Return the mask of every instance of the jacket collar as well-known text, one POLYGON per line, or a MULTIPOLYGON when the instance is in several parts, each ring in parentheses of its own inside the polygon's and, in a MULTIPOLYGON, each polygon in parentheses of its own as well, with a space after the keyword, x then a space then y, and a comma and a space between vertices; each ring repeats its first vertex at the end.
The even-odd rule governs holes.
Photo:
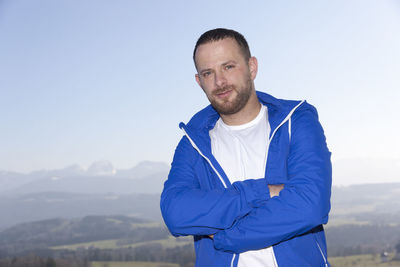
MULTIPOLYGON (((187 125, 181 122, 179 126, 183 129, 190 141, 194 143, 196 149, 200 150, 202 155, 206 157, 224 181, 225 184, 230 186, 231 184, 228 178, 220 165, 212 154, 211 147, 211 142, 209 132, 215 125, 220 116, 213 107, 210 105, 205 108, 194 115, 187 125)), ((290 101, 277 99, 265 93, 260 92, 256 92, 260 102, 268 107, 268 117, 272 133, 285 118, 289 113, 300 101, 290 101)))
MULTIPOLYGON (((278 99, 264 92, 256 91, 257 96, 259 100, 262 104, 267 106, 268 110, 268 117, 271 129, 271 133, 280 124, 289 113, 300 101, 295 101, 278 99)), ((187 125, 180 123, 180 128, 184 127, 188 131, 196 135, 208 134, 209 130, 211 130, 215 125, 220 116, 214 108, 210 105, 209 105, 194 115, 188 123, 187 125)))

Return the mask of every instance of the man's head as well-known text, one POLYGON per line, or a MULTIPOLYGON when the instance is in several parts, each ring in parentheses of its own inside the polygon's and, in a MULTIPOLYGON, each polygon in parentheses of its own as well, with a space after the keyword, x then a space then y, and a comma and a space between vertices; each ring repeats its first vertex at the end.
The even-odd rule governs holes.
POLYGON ((250 50, 247 42, 243 35, 231 29, 218 28, 216 29, 210 30, 202 34, 198 40, 197 40, 193 53, 193 59, 196 66, 196 61, 195 57, 196 55, 197 49, 200 45, 221 40, 226 38, 230 38, 236 41, 241 50, 242 53, 246 60, 248 60, 251 56, 250 50))
POLYGON ((254 85, 254 81, 257 71, 257 62, 256 58, 250 56, 250 52, 246 41, 241 34, 231 30, 223 29, 217 29, 206 32, 202 35, 197 42, 193 55, 197 71, 196 78, 197 82, 206 94, 211 104, 221 116, 228 116, 245 113, 254 113, 253 111, 259 108, 259 103, 255 93, 254 85))

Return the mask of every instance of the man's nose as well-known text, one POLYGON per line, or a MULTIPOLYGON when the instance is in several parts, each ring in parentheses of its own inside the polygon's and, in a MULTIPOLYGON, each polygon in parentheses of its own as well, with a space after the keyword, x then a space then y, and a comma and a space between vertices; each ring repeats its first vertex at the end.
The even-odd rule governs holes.
POLYGON ((225 75, 221 72, 216 72, 215 75, 215 83, 217 87, 221 87, 225 86, 227 81, 226 82, 226 78, 225 75))

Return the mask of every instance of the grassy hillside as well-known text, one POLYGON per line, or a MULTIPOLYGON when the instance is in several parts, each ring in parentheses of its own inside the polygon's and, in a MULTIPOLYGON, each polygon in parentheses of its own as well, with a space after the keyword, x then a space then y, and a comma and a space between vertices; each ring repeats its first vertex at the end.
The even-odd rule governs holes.
POLYGON ((173 248, 177 246, 181 246, 190 244, 194 241, 192 237, 183 237, 178 239, 171 236, 168 236, 167 238, 156 240, 147 241, 139 242, 131 244, 121 244, 120 239, 103 240, 91 242, 87 242, 68 245, 64 245, 51 247, 51 249, 65 249, 74 250, 84 248, 112 249, 122 248, 126 248, 130 247, 133 248, 146 245, 159 244, 165 248, 173 248))
MULTIPOLYGON (((400 267, 400 261, 396 261, 382 262, 380 255, 376 254, 371 254, 369 255, 357 255, 342 257, 335 257, 329 258, 329 261, 332 267, 400 267)), ((394 255, 389 255, 389 261, 393 256, 394 255)))
POLYGON ((381 253, 382 251, 394 248, 396 244, 400 243, 400 225, 390 225, 368 224, 362 225, 353 224, 351 225, 344 225, 332 227, 327 227, 326 232, 327 242, 329 255, 336 256, 341 256, 361 254, 381 253))
POLYGON ((85 247, 89 247, 93 244, 99 243, 102 248, 128 246, 136 243, 157 240, 166 239, 170 236, 165 227, 160 224, 140 219, 124 216, 87 216, 83 218, 70 220, 66 219, 55 219, 21 224, 10 228, 0 233, 0 250, 4 250, 16 253, 37 248, 62 247, 70 245, 77 247, 81 246, 85 247))
POLYGON ((134 261, 136 262, 91 262, 91 267, 179 267, 179 264, 166 263, 156 262, 140 262, 134 261))
POLYGON ((333 187, 331 200, 332 206, 328 227, 346 224, 392 224, 400 224, 400 183, 393 183, 389 184, 373 184, 355 185, 344 187, 333 187))
POLYGON ((133 216, 137 218, 145 218, 152 221, 162 222, 162 220, 159 206, 160 194, 116 194, 112 193, 102 194, 84 194, 61 192, 43 192, 41 193, 23 194, 9 195, 5 196, 0 194, 0 214, 7 214, 7 216, 2 216, 0 223, 0 231, 21 223, 25 223, 35 221, 39 221, 56 218, 63 218, 68 219, 84 217, 90 215, 105 215, 105 216, 118 214, 128 216, 133 216))

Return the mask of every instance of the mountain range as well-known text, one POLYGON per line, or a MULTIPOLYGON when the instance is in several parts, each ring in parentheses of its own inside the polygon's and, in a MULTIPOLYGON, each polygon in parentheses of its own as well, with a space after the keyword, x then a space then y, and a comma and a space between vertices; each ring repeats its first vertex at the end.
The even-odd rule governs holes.
POLYGON ((167 177, 169 166, 162 162, 142 161, 133 168, 119 170, 115 169, 111 163, 107 161, 99 161, 93 163, 89 168, 84 169, 78 165, 72 165, 62 169, 54 170, 47 170, 35 171, 27 174, 23 174, 14 172, 0 171, 0 195, 7 195, 11 196, 44 192, 59 192, 82 193, 114 193, 123 194, 142 193, 157 194, 161 193, 163 183, 167 177))
MULTIPOLYGON (((91 215, 121 215, 132 216, 158 222, 162 221, 159 205, 161 191, 168 174, 169 166, 161 162, 144 161, 129 169, 117 170, 110 162, 104 161, 94 162, 87 170, 75 164, 59 170, 45 170, 24 174, 13 172, 0 171, 0 231, 7 228, 20 223, 57 218, 65 218, 69 219, 91 215)), ((357 222, 361 223, 372 220, 378 223, 400 223, 400 183, 383 183, 381 184, 368 184, 344 186, 334 186, 332 190, 332 209, 328 226, 357 222)))

